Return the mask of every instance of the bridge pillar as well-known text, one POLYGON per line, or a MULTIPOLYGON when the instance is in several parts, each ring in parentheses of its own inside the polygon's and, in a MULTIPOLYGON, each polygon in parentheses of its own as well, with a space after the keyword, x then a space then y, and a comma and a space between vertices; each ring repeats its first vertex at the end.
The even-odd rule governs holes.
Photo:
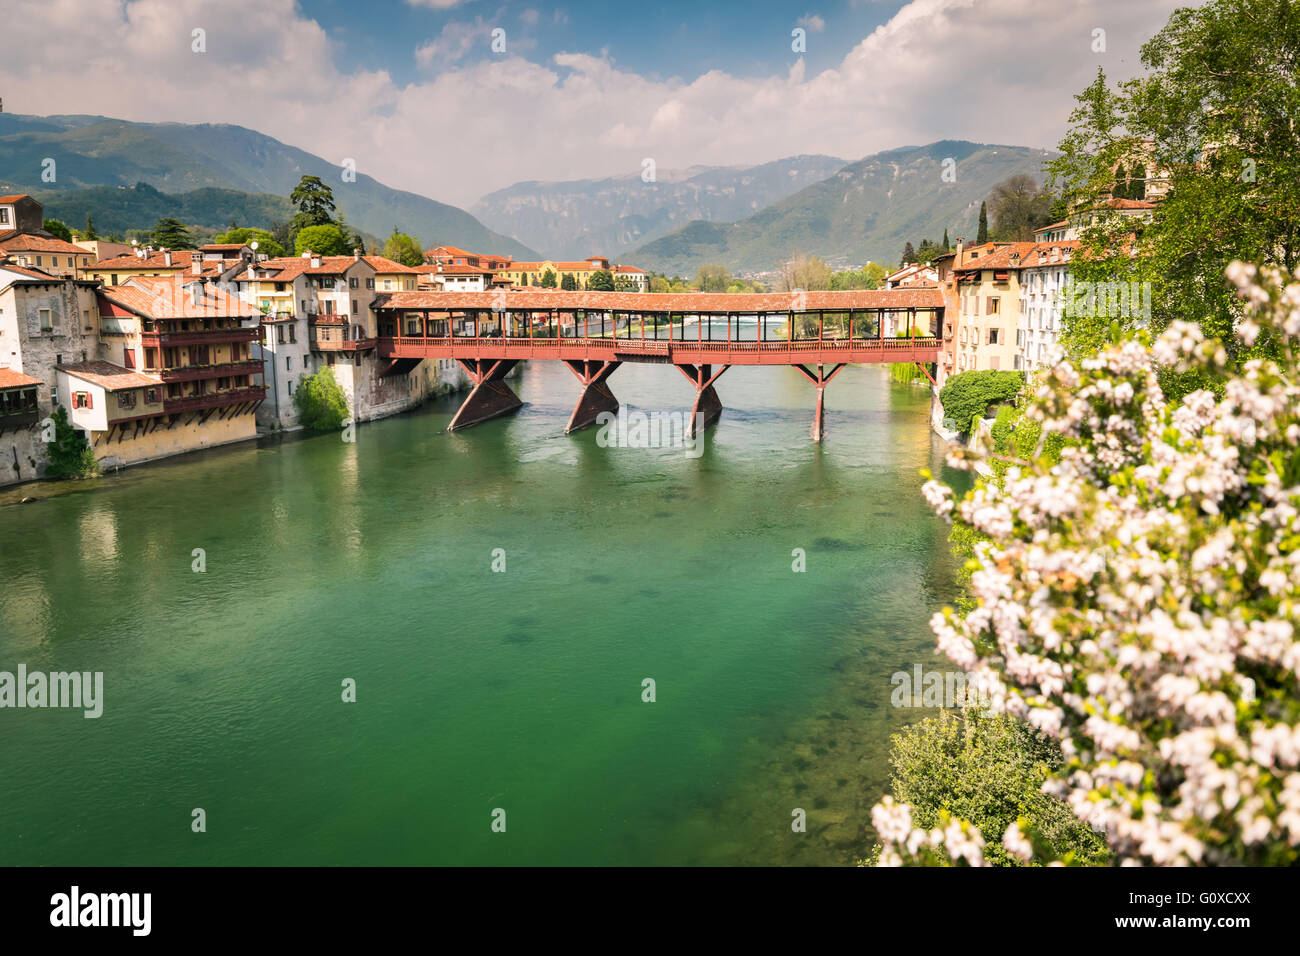
POLYGON ((598 415, 602 412, 617 413, 620 403, 607 385, 607 380, 622 363, 618 361, 563 360, 583 386, 583 390, 566 426, 565 434, 586 428, 596 423, 598 415))
POLYGON ((693 438, 697 436, 697 425, 706 428, 716 423, 720 418, 723 406, 712 384, 731 366, 724 365, 716 373, 712 373, 712 365, 703 365, 675 364, 676 369, 696 388, 696 396, 686 428, 686 437, 693 438))
POLYGON ((456 359, 475 384, 446 429, 452 431, 479 423, 519 409, 523 403, 502 379, 517 364, 517 360, 505 360, 456 359))
POLYGON ((824 393, 826 385, 845 367, 847 363, 839 363, 827 374, 824 365, 818 365, 815 376, 806 366, 798 364, 793 366, 816 386, 816 394, 814 418, 810 430, 810 434, 814 442, 821 442, 824 436, 824 393))

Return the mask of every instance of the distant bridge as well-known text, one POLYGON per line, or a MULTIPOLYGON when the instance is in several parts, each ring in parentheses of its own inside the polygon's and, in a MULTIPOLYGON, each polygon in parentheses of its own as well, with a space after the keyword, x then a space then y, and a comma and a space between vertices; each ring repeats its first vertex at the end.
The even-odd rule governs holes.
POLYGON ((593 425, 602 411, 615 412, 620 406, 607 381, 623 362, 672 364, 697 390, 689 428, 716 423, 723 409, 713 385, 731 365, 787 365, 799 370, 817 389, 811 436, 819 442, 824 434, 824 388, 847 364, 916 363, 924 371, 939 358, 944 299, 938 288, 749 294, 669 294, 558 291, 434 292, 380 293, 372 305, 379 319, 378 356, 390 360, 380 375, 408 373, 421 359, 455 359, 475 384, 449 425, 451 431, 514 411, 523 403, 502 379, 521 360, 558 360, 567 364, 583 388, 565 429, 566 433, 593 425), (904 335, 887 334, 887 326, 904 335))

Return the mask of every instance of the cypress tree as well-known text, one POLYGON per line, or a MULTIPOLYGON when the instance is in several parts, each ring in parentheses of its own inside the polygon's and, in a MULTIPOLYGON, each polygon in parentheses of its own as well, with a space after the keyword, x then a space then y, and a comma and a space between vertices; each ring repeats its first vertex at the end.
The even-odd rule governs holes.
POLYGON ((988 242, 988 220, 986 202, 982 202, 981 204, 978 222, 978 227, 976 243, 981 244, 988 242))

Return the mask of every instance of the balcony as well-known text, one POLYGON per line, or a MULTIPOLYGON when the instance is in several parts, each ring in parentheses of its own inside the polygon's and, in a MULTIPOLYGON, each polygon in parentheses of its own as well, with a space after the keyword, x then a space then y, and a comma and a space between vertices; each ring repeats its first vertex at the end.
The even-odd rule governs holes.
POLYGON ((12 412, 0 411, 0 434, 9 429, 17 429, 29 427, 37 423, 39 416, 38 410, 34 409, 12 412))
POLYGON ((142 345, 153 347, 187 345, 201 345, 234 342, 248 342, 259 341, 261 336, 261 327, 234 328, 161 333, 157 332, 142 332, 141 337, 142 345))
POLYGON ((313 335, 310 340, 310 348, 315 351, 330 352, 353 352, 369 350, 375 348, 378 340, 374 337, 361 339, 346 340, 339 338, 321 338, 313 335))
POLYGON ((163 383, 194 381, 221 377, 258 374, 264 371, 263 362, 259 360, 242 360, 244 361, 217 364, 186 366, 169 368, 158 370, 146 369, 147 373, 157 375, 163 383))
POLYGON ((196 396, 164 399, 164 412, 170 414, 223 407, 251 401, 261 401, 266 398, 266 386, 253 386, 245 388, 196 396))

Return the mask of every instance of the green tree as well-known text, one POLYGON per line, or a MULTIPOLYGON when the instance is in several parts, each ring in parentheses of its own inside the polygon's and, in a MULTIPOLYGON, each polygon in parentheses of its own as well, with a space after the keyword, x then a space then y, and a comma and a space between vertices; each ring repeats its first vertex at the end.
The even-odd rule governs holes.
POLYGON ((614 283, 612 274, 609 270, 603 269, 599 269, 592 272, 587 282, 587 289, 591 291, 614 291, 614 283))
POLYGON ((983 244, 987 242, 989 238, 989 231, 987 205, 986 201, 981 203, 978 221, 976 244, 983 244))
POLYGON ((911 242, 907 241, 905 244, 899 266, 901 268, 910 263, 916 262, 916 250, 911 242))
POLYGON ((83 434, 70 423, 66 409, 61 405, 56 407, 52 416, 54 427, 54 439, 46 444, 48 464, 44 476, 51 478, 83 478, 99 474, 99 469, 93 450, 83 434))
POLYGON ((703 266, 697 271, 696 284, 701 292, 725 292, 731 281, 731 274, 723 265, 708 264, 703 266))
POLYGON ((172 217, 165 217, 159 219, 150 233, 150 240, 155 247, 170 249, 194 249, 195 245, 193 237, 180 220, 172 217))
POLYGON ((413 267, 423 264, 424 260, 423 252, 418 239, 408 234, 400 233, 395 226, 393 232, 385 242, 382 251, 384 257, 408 266, 413 267))
POLYGON ((331 367, 324 366, 314 374, 301 376, 293 397, 300 421, 306 428, 317 431, 336 431, 342 428, 344 421, 350 416, 345 394, 336 381, 331 367))
MULTIPOLYGON (((1211 0, 1206 4, 1176 10, 1162 29, 1142 47, 1143 74, 1111 90, 1102 71, 1080 96, 1059 155, 1048 167, 1077 206, 1091 212, 1074 265, 1076 281, 1151 283, 1151 315, 1066 315, 1063 340, 1072 355, 1094 350, 1108 339, 1110 322, 1118 321, 1121 333, 1141 324, 1158 331, 1177 319, 1199 324, 1208 337, 1219 339, 1235 361, 1272 353, 1272 341, 1264 336, 1249 346, 1232 334, 1242 310, 1222 276, 1234 259, 1279 267, 1290 275, 1300 263, 1300 142, 1295 126, 1300 107, 1296 60, 1300 42, 1300 6, 1290 0, 1211 0), (1100 206, 1114 186, 1113 169, 1136 157, 1169 187, 1145 225, 1100 206)), ((1174 398, 1198 385, 1195 376, 1178 387, 1167 372, 1161 382, 1174 398)))
POLYGON ((298 210, 291 219, 291 226, 296 231, 313 226, 329 225, 335 222, 336 205, 332 191, 319 177, 304 175, 290 194, 290 201, 298 210))
POLYGON ((287 253, 285 248, 271 232, 260 228, 242 227, 236 227, 215 236, 213 242, 221 244, 249 244, 255 241, 259 244, 256 252, 272 257, 284 257, 287 253))
POLYGON ((561 280, 561 289, 566 290, 577 290, 578 286, 577 281, 574 275, 570 273, 566 273, 561 280))
MULTIPOLYGON (((939 826, 943 812, 975 824, 986 834, 1001 834, 1020 818, 1043 846, 1047 856, 1077 865, 1105 865, 1111 856, 1103 838, 1075 816, 1068 804, 1041 791, 1042 782, 1065 764, 1059 745, 1022 721, 1007 715, 987 715, 969 707, 957 713, 943 712, 891 737, 892 792, 898 800, 912 805, 913 825, 928 830, 939 826)), ((984 846, 984 858, 993 865, 1010 866, 1025 865, 993 840, 984 846)))
POLYGON ((556 273, 548 267, 542 275, 540 285, 543 288, 555 289, 557 285, 557 280, 556 273))
POLYGON ((44 230, 49 233, 66 242, 72 242, 72 234, 70 228, 62 221, 55 219, 45 219, 43 223, 44 230))
POLYGON ((95 240, 99 237, 94 226, 93 220, 89 212, 87 214, 85 228, 83 232, 83 238, 86 240, 95 240))
POLYGON ((945 419, 950 419, 957 431, 969 434, 976 416, 983 418, 992 404, 1012 401, 1024 386, 1024 379, 1018 371, 972 370, 949 376, 940 392, 940 397, 945 419))
POLYGON ((952 250, 949 239, 949 235, 947 229, 945 228, 942 241, 942 252, 945 254, 952 250))
POLYGON ((299 255, 309 250, 318 255, 332 256, 349 255, 354 247, 349 243, 342 230, 335 224, 310 226, 297 231, 295 238, 295 254, 299 255))
POLYGON ((1052 194, 1042 189, 1035 178, 1026 174, 1016 174, 994 186, 985 207, 993 220, 993 237, 999 241, 1032 241, 1034 230, 1051 222, 1052 194))

